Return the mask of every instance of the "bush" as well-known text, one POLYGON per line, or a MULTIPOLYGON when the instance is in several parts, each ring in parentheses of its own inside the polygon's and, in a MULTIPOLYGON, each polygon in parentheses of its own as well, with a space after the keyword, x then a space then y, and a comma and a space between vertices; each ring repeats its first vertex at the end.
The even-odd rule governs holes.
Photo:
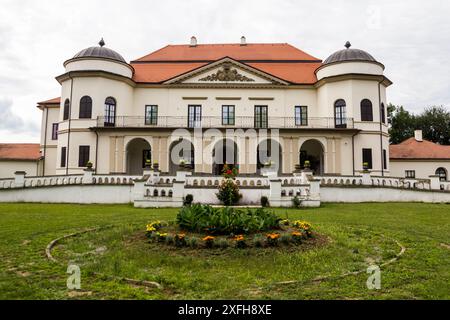
POLYGON ((225 239, 223 238, 219 240, 218 239, 217 246, 220 248, 224 249, 229 247, 229 242, 225 239))
POLYGON ((182 229, 194 232, 217 234, 239 234, 270 230, 273 229, 279 229, 279 224, 280 218, 272 212, 270 212, 263 208, 253 210, 249 209, 241 210, 235 208, 227 207, 219 209, 206 205, 194 204, 191 206, 182 208, 177 215, 176 222, 182 229))
POLYGON ((219 191, 216 195, 219 200, 225 205, 228 206, 236 205, 242 196, 239 192, 239 188, 235 181, 232 179, 224 179, 219 186, 219 191))
POLYGON ((196 248, 198 247, 199 239, 195 237, 191 237, 190 239, 189 237, 188 243, 191 248, 196 248))
POLYGON ((260 248, 264 247, 265 240, 263 236, 259 235, 256 235, 253 239, 253 244, 255 247, 259 247, 260 248))
POLYGON ((192 204, 193 200, 193 196, 192 194, 188 194, 184 197, 183 204, 185 206, 190 206, 192 204))
POLYGON ((291 243, 292 238, 290 234, 282 234, 280 238, 279 237, 279 241, 285 245, 289 245, 290 241, 291 243))
POLYGON ((301 202, 301 201, 298 196, 296 196, 292 199, 293 207, 296 208, 300 208, 301 202))
POLYGON ((261 203, 262 207, 269 207, 269 201, 267 196, 262 196, 261 199, 261 203))

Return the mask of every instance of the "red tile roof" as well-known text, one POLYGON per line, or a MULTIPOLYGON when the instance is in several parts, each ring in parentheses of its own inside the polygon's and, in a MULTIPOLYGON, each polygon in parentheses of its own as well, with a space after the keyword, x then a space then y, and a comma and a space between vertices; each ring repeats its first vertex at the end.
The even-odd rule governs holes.
POLYGON ((198 45, 193 47, 189 45, 169 45, 136 60, 141 62, 171 61, 215 61, 225 57, 229 57, 233 59, 241 61, 258 60, 284 60, 295 60, 320 61, 320 60, 291 45, 284 43, 275 43, 271 44, 249 44, 245 45, 235 44, 208 44, 198 45))
POLYGON ((56 104, 60 104, 61 98, 59 97, 51 99, 44 101, 36 103, 39 105, 56 104))
POLYGON ((0 160, 37 160, 41 158, 40 149, 40 144, 0 144, 0 160))
POLYGON ((390 159, 446 159, 450 160, 450 146, 440 145, 434 143, 426 140, 419 142, 412 137, 399 144, 395 145, 390 145, 390 159))
POLYGON ((228 57, 255 68, 291 83, 298 84, 314 84, 317 80, 316 76, 314 72, 321 64, 320 60, 288 44, 248 44, 243 46, 239 44, 209 44, 205 45, 198 45, 194 47, 187 45, 169 45, 130 63, 135 68, 134 81, 142 83, 160 83, 215 61, 228 57))

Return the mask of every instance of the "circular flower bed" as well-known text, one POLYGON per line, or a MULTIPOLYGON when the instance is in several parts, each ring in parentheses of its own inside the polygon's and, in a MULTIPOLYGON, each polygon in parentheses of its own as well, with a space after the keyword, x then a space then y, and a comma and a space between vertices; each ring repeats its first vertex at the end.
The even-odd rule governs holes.
POLYGON ((153 221, 146 225, 146 236, 150 241, 182 248, 205 248, 209 249, 216 248, 242 248, 257 247, 261 248, 283 246, 297 246, 315 236, 311 223, 299 220, 295 221, 283 220, 265 209, 248 210, 239 210, 227 207, 220 209, 213 208, 209 206, 194 205, 190 207, 183 207, 178 214, 176 221, 170 222, 153 221))

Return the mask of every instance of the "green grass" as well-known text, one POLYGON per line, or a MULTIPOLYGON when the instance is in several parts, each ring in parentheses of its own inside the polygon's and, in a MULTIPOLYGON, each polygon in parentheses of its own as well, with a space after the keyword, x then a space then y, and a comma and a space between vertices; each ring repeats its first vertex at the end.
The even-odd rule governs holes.
POLYGON ((406 204, 325 204, 319 209, 273 209, 283 218, 309 220, 319 233, 328 237, 331 241, 323 246, 274 249, 270 248, 236 249, 232 248, 207 250, 180 249, 148 243, 143 236, 144 225, 153 219, 174 220, 178 209, 137 209, 127 205, 58 205, 36 204, 0 204, 0 299, 241 299, 450 299, 450 205, 412 203, 406 204), (399 260, 381 269, 381 290, 368 290, 366 286, 367 273, 339 278, 332 278, 319 282, 310 281, 319 276, 336 276, 350 271, 363 270, 372 263, 380 264, 394 257, 400 250, 393 238, 406 247, 406 252, 399 260), (114 227, 64 240, 54 249, 53 254, 62 264, 51 263, 45 256, 45 247, 53 239, 87 228, 109 225, 114 227), (163 289, 144 288, 93 275, 94 272, 143 280, 157 281, 163 285, 163 289), (66 288, 68 262, 80 264, 82 274, 81 281, 82 291, 75 294, 66 288), (299 281, 292 284, 275 284, 279 281, 299 281))

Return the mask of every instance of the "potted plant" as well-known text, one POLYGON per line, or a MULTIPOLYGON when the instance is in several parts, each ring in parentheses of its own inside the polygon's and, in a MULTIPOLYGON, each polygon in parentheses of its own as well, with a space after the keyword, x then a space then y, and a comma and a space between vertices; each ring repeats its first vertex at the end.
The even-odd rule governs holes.
POLYGON ((185 168, 187 164, 187 161, 184 159, 180 159, 179 163, 179 167, 181 168, 185 168))
POLYGON ((369 171, 369 166, 368 162, 363 162, 363 172, 368 173, 369 171))
POLYGON ((153 167, 154 171, 158 171, 159 169, 159 163, 156 161, 153 162, 153 167))
POLYGON ((304 168, 306 169, 310 169, 310 167, 311 165, 309 160, 305 160, 304 163, 304 168))
POLYGON ((93 166, 93 163, 90 161, 89 160, 86 164, 86 168, 89 170, 92 170, 93 166))
POLYGON ((145 167, 146 169, 150 169, 151 167, 151 160, 150 159, 146 159, 145 162, 145 167))
POLYGON ((264 166, 262 167, 269 168, 273 166, 273 161, 270 160, 266 162, 262 165, 264 166))

